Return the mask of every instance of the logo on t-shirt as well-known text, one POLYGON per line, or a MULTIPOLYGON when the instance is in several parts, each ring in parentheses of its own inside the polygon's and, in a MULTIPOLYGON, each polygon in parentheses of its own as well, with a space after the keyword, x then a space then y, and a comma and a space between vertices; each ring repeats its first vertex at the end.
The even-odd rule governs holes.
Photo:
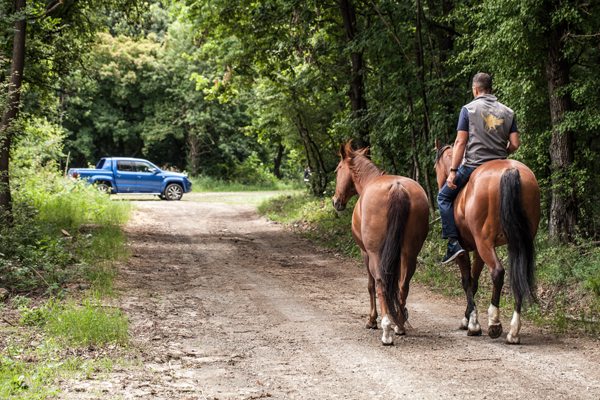
POLYGON ((482 111, 481 115, 485 121, 485 126, 484 130, 488 133, 490 133, 493 128, 497 134, 497 127, 501 125, 504 121, 504 119, 497 118, 497 117, 492 114, 491 113, 486 116, 484 116, 482 111))

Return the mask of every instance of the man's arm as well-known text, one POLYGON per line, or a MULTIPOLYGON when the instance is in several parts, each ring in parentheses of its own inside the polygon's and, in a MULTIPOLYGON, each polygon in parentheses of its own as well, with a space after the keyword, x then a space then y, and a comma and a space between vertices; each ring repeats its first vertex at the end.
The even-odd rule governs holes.
MULTIPOLYGON (((454 144, 452 159, 452 163, 451 168, 457 170, 463 158, 468 138, 468 131, 459 130, 454 144)), ((456 171, 450 171, 448 178, 446 183, 450 189, 456 189, 456 185, 454 183, 456 176, 456 171)))
POLYGON ((520 143, 519 139, 518 132, 511 132, 509 136, 509 142, 507 147, 507 151, 508 155, 509 155, 515 152, 519 147, 520 143))

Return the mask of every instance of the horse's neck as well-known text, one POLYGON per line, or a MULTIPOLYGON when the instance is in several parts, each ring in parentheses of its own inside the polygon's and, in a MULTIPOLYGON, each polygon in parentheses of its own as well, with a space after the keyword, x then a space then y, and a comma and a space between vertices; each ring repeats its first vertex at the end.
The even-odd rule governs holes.
POLYGON ((352 172, 352 177, 354 184, 359 196, 361 196, 366 186, 375 178, 384 174, 384 172, 376 166, 376 164, 371 161, 367 159, 362 160, 358 160, 360 164, 356 166, 352 172))

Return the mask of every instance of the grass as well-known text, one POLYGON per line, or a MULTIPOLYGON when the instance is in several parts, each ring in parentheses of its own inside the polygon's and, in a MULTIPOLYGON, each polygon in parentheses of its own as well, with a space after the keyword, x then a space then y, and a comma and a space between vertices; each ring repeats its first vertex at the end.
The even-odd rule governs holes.
POLYGON ((244 183, 235 181, 218 179, 206 176, 201 176, 190 178, 192 182, 192 191, 204 193, 207 192, 241 192, 264 191, 297 190, 304 188, 303 182, 297 181, 290 181, 268 180, 263 182, 251 183, 244 183))
POLYGON ((119 309, 105 306, 99 298, 88 296, 77 302, 72 298, 66 302, 50 304, 45 316, 45 330, 55 338, 59 339, 64 345, 77 347, 100 346, 108 344, 117 344, 124 345, 128 344, 127 318, 119 309))
POLYGON ((90 294, 79 300, 72 298, 67 301, 48 300, 37 306, 31 306, 31 300, 18 295, 11 300, 12 307, 18 311, 19 323, 9 328, 0 328, 0 364, 0 399, 40 399, 59 394, 60 390, 52 386, 57 379, 90 377, 99 372, 108 372, 116 362, 115 354, 123 355, 128 346, 127 319, 118 309, 108 307, 97 294, 90 294), (112 348, 112 356, 106 354, 105 348, 112 348))
POLYGON ((186 200, 197 202, 216 203, 221 203, 253 206, 257 207, 269 199, 283 195, 295 195, 301 193, 300 191, 285 190, 283 191, 257 191, 241 193, 237 192, 227 193, 228 192, 204 193, 186 197, 186 200))
POLYGON ((1 316, 13 326, 0 327, 0 399, 41 399, 58 394, 60 390, 55 387, 57 380, 73 377, 92 377, 96 372, 109 371, 116 362, 113 357, 127 356, 129 339, 127 318, 118 309, 107 306, 110 297, 115 295, 113 284, 118 272, 118 264, 128 258, 127 241, 121 227, 128 220, 131 208, 129 202, 110 201, 109 196, 82 182, 64 178, 61 173, 50 167, 16 172, 13 181, 14 211, 11 223, 2 224, 0 239, 0 286, 8 289, 13 297, 7 304, 0 301, 1 316), (77 282, 90 282, 92 292, 74 293, 77 282))
POLYGON ((0 285, 15 293, 43 288, 47 294, 60 291, 71 282, 88 279, 101 290, 110 291, 112 279, 116 276, 116 262, 127 258, 124 236, 120 227, 128 220, 131 207, 128 202, 113 202, 109 197, 84 182, 64 178, 59 172, 50 168, 41 168, 33 172, 16 174, 13 192, 14 200, 13 223, 2 225, 0 239, 0 285))
MULTIPOLYGON (((557 334, 580 335, 599 337, 600 333, 600 248, 594 246, 590 241, 579 240, 576 247, 549 245, 548 234, 542 231, 536 237, 537 260, 536 264, 539 301, 531 304, 526 311, 525 318, 540 326, 549 327, 557 334)), ((360 252, 351 235, 351 217, 356 198, 349 203, 345 211, 339 213, 335 212, 328 199, 299 194, 282 196, 269 199, 259 206, 259 211, 268 218, 287 224, 290 228, 324 246, 360 260, 360 252)), ((419 263, 413 280, 447 296, 464 297, 459 269, 455 264, 443 265, 439 263, 445 252, 446 242, 441 239, 441 223, 431 224, 428 237, 418 258, 419 263)), ((476 299, 480 308, 488 306, 492 291, 490 275, 484 266, 476 299)), ((514 305, 508 281, 504 285, 500 308, 506 318, 510 318, 514 305)), ((496 251, 505 268, 507 264, 506 247, 501 247, 496 251)))

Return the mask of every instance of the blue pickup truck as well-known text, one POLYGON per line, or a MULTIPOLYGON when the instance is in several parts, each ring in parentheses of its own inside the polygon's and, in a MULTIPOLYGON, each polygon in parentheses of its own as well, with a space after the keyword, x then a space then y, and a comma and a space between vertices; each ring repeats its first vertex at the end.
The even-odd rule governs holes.
POLYGON ((135 158, 112 157, 110 158, 102 158, 97 164, 95 169, 90 168, 80 169, 69 169, 68 175, 76 179, 85 179, 107 193, 122 194, 154 194, 165 200, 180 200, 184 193, 191 192, 192 184, 185 174, 161 170, 149 161, 135 158))

